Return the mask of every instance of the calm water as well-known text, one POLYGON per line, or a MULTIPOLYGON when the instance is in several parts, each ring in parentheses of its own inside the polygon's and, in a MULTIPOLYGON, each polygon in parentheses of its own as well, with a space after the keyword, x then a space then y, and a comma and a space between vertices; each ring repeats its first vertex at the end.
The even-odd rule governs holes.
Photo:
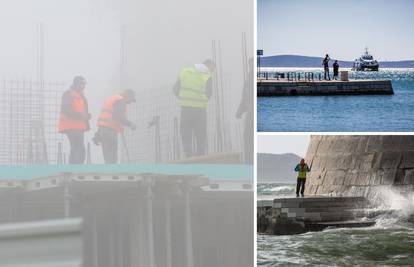
MULTIPOLYGON (((389 96, 324 96, 274 97, 258 97, 257 104, 257 115, 258 131, 293 132, 312 132, 325 131, 330 132, 375 131, 382 132, 405 131, 414 131, 414 69, 384 69, 377 72, 350 72, 350 79, 391 79, 395 95, 389 96)), ((289 71, 319 71, 321 69, 289 69, 289 71)), ((285 69, 276 69, 281 72, 285 69)))
MULTIPOLYGON (((321 232, 313 232, 297 235, 276 236, 266 235, 257 235, 257 258, 258 266, 376 266, 414 266, 414 224, 407 221, 407 218, 413 214, 413 195, 408 198, 399 196, 391 196, 389 201, 399 204, 388 209, 378 210, 372 210, 370 218, 377 220, 376 226, 361 228, 328 229, 321 232)), ((265 196, 267 199, 270 195, 282 197, 292 196, 294 185, 268 183, 258 183, 258 198, 265 196)))

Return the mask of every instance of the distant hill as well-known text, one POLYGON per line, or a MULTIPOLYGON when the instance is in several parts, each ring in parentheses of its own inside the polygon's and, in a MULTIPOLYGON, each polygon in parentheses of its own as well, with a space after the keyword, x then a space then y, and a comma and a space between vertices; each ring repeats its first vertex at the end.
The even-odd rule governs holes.
MULTIPOLYGON (((260 62, 261 67, 322 67, 323 57, 317 57, 294 55, 278 55, 276 56, 261 57, 260 62)), ((380 61, 380 68, 414 68, 414 60, 405 60, 403 61, 380 61)), ((347 68, 351 68, 353 65, 353 61, 346 61, 338 60, 340 67, 347 68)), ((332 64, 335 59, 331 59, 330 63, 332 64)))
POLYGON ((294 172, 294 168, 301 158, 298 155, 290 153, 284 154, 278 154, 258 153, 257 158, 257 172, 258 182, 268 182, 291 183, 296 183, 296 173, 294 172))

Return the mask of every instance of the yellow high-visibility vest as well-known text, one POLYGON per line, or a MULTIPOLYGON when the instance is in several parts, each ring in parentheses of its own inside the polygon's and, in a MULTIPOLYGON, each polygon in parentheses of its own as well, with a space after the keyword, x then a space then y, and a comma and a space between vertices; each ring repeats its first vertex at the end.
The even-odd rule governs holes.
POLYGON ((307 172, 311 171, 310 170, 307 164, 305 164, 304 163, 303 168, 299 163, 296 168, 297 170, 298 168, 298 178, 305 179, 306 179, 307 172))
POLYGON ((179 98, 178 102, 180 106, 185 107, 203 108, 207 108, 208 98, 205 93, 205 89, 207 82, 210 78, 210 74, 205 73, 197 71, 195 68, 186 68, 181 71, 180 77, 180 82, 181 86, 179 92, 179 98))

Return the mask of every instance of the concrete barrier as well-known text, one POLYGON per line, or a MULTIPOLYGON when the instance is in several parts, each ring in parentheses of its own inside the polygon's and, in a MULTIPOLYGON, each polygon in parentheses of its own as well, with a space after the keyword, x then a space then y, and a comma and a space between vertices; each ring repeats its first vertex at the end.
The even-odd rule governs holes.
POLYGON ((291 81, 270 79, 272 80, 258 80, 257 85, 257 96, 310 96, 333 95, 390 95, 394 94, 391 81, 389 80, 364 80, 342 81, 291 81))

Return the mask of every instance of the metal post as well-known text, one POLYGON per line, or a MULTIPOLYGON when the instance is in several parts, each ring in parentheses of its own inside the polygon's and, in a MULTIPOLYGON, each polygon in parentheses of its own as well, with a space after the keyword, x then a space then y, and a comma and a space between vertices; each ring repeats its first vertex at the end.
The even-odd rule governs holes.
POLYGON ((187 267, 192 267, 194 266, 193 255, 192 232, 191 221, 191 212, 190 201, 189 190, 188 187, 185 193, 185 218, 186 222, 185 224, 186 230, 186 234, 187 262, 187 267))
POLYGON ((91 155, 90 142, 88 142, 87 145, 87 155, 86 162, 87 164, 91 164, 91 155))
POLYGON ((57 160, 57 164, 59 165, 63 163, 62 147, 62 143, 60 141, 58 144, 58 149, 57 160))
POLYGON ((139 251, 138 252, 139 265, 137 266, 141 267, 146 266, 145 260, 147 255, 144 251, 145 244, 144 237, 145 233, 144 228, 144 210, 143 212, 144 207, 142 204, 139 209, 137 221, 138 225, 138 237, 137 235, 139 251))
POLYGON ((63 194, 64 202, 64 216, 66 219, 70 217, 70 202, 71 196, 69 190, 69 185, 70 173, 65 173, 63 174, 64 178, 64 183, 63 181, 64 187, 64 196, 63 194))
POLYGON ((172 267, 172 255, 171 236, 171 224, 170 211, 171 207, 170 206, 170 202, 167 198, 165 206, 165 213, 166 219, 165 223, 166 229, 165 227, 166 235, 166 253, 167 267, 172 267))
POLYGON ((93 253, 92 257, 93 261, 93 267, 97 267, 99 266, 98 261, 99 257, 98 256, 98 243, 97 224, 97 215, 96 211, 92 211, 92 249, 93 253))
POLYGON ((147 187, 147 197, 146 195, 147 201, 147 221, 148 241, 149 262, 148 267, 155 267, 154 243, 153 228, 153 222, 152 201, 152 197, 153 199, 151 185, 150 183, 147 187))

